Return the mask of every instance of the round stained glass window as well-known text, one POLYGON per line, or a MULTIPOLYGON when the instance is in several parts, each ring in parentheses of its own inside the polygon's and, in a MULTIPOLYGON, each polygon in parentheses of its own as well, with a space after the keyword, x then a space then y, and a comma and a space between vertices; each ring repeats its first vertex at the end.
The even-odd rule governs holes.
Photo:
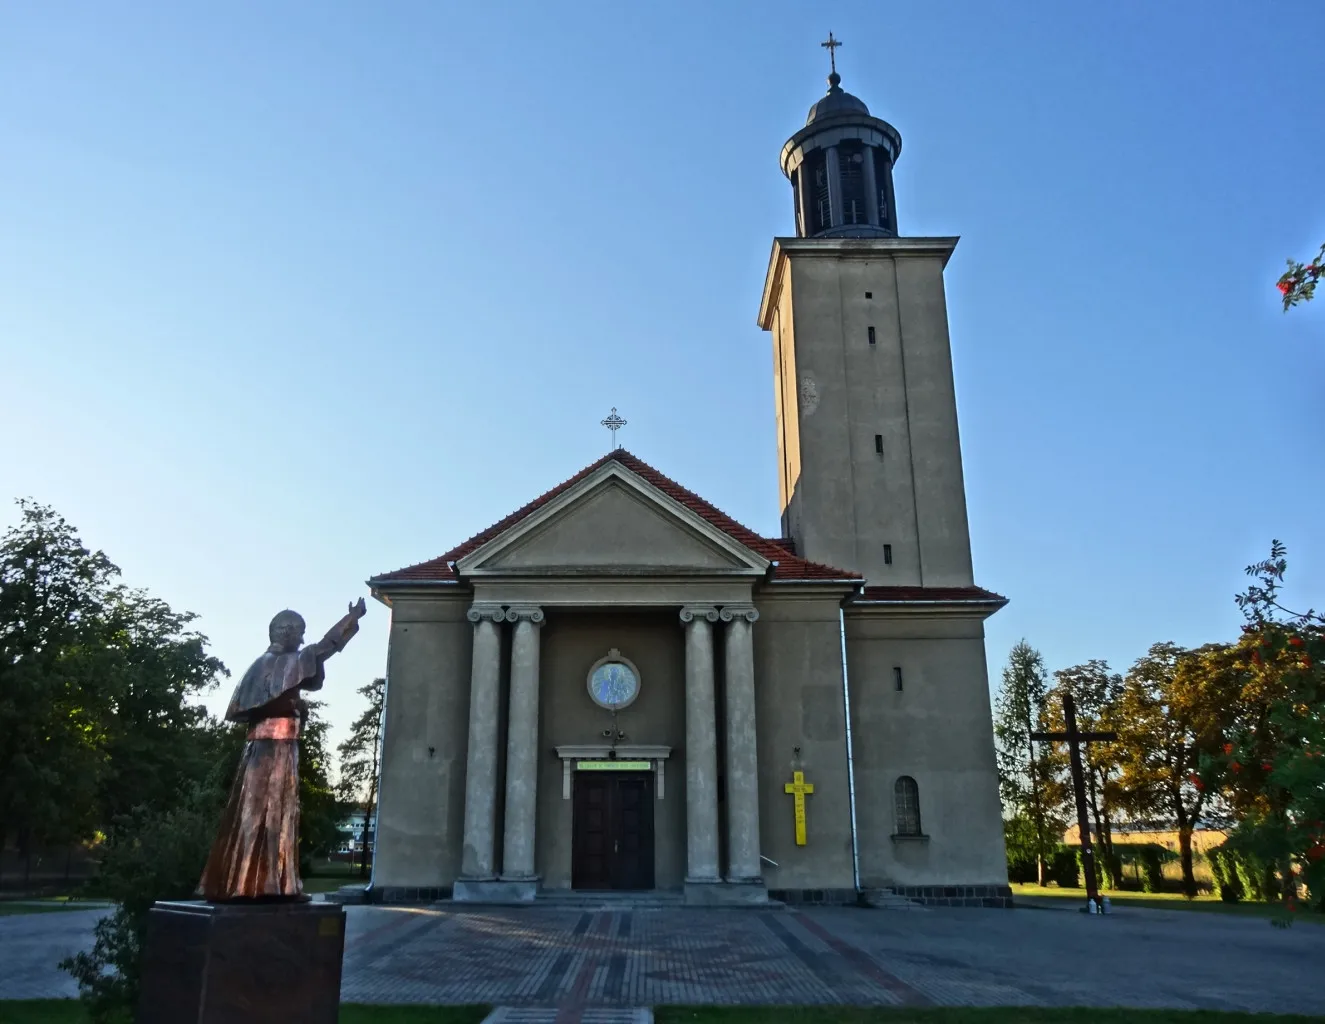
POLYGON ((620 656, 619 650, 613 649, 606 658, 595 664, 588 675, 587 686, 591 699, 600 706, 612 710, 618 710, 632 703, 639 694, 640 684, 639 676, 633 665, 620 656))

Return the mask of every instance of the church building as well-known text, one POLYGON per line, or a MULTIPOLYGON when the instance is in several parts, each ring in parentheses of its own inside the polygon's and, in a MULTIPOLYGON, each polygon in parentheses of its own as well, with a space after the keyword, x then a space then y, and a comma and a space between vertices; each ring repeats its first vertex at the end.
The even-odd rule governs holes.
POLYGON ((884 890, 921 902, 1010 906, 991 722, 983 622, 1007 600, 974 584, 943 278, 957 238, 901 236, 892 181, 900 134, 842 87, 834 68, 827 91, 780 153, 794 199, 795 235, 774 238, 757 321, 772 337, 782 537, 759 536, 634 455, 618 448, 476 536, 431 560, 370 579, 372 594, 392 610, 373 895, 376 900, 530 901, 560 891, 642 890, 700 905, 856 901, 884 890))

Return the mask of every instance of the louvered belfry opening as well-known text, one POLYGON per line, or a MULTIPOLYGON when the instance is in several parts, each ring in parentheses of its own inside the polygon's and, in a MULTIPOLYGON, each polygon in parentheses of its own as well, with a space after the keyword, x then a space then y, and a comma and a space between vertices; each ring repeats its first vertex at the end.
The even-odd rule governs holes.
POLYGON ((802 169, 805 183, 809 186, 808 202, 807 207, 810 221, 808 233, 812 235, 832 227, 830 191, 827 172, 825 151, 815 151, 808 155, 802 169))
POLYGON ((866 154, 864 146, 858 142, 847 141, 839 144, 839 153, 842 206, 841 223, 845 225, 868 224, 870 220, 867 211, 864 164, 866 154))

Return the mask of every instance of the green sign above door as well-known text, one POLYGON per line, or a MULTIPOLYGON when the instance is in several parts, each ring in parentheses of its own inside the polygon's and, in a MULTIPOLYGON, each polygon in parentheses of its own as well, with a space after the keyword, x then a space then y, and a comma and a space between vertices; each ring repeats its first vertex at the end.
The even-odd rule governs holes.
POLYGON ((578 760, 576 764, 576 770, 599 771, 647 771, 652 769, 652 762, 648 761, 608 760, 578 760))

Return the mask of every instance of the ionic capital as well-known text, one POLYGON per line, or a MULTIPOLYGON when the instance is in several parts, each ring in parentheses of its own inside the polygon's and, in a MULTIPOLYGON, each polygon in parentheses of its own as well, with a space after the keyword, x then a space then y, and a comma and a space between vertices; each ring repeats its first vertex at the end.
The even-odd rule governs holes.
POLYGON ((697 618, 713 623, 718 621, 719 615, 717 608, 710 605, 686 605, 681 608, 679 615, 681 623, 689 624, 697 618))
POLYGON ((749 623, 754 623, 759 617, 759 611, 752 605, 728 605, 723 607, 720 613, 720 617, 723 622, 729 623, 738 618, 742 618, 749 623))
POLYGON ((467 610, 467 617, 470 622, 477 624, 483 621, 491 621, 497 623, 504 621, 506 613, 500 604, 480 603, 475 603, 467 610))
POLYGON ((527 621, 537 626, 541 626, 545 619, 545 614, 541 607, 528 605, 526 606, 513 606, 508 609, 505 614, 506 621, 514 623, 521 621, 527 621))

